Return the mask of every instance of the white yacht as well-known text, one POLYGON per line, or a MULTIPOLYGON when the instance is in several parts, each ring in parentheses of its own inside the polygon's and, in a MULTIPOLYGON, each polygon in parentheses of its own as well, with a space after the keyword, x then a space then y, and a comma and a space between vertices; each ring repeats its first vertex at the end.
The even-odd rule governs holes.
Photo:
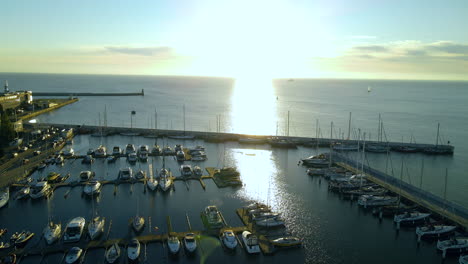
POLYGON ((194 166, 193 170, 193 174, 198 177, 200 177, 204 174, 203 173, 202 169, 198 166, 194 166))
POLYGON ((221 239, 226 248, 233 250, 237 247, 237 240, 232 230, 225 230, 221 235, 221 239))
POLYGON ((42 197, 47 196, 51 193, 52 190, 50 185, 45 181, 40 181, 42 182, 37 182, 32 188, 29 195, 33 199, 37 199, 42 197))
POLYGON ((136 153, 132 152, 133 153, 128 154, 127 160, 129 161, 127 162, 134 163, 136 162, 138 158, 136 153))
POLYGON ((172 179, 167 175, 163 175, 165 176, 160 176, 159 183, 159 185, 162 191, 165 191, 163 192, 170 190, 170 189, 172 185, 172 179))
POLYGON ((197 244, 195 239, 195 235, 192 233, 187 233, 184 238, 184 244, 185 248, 188 252, 189 253, 194 253, 197 247, 197 244))
POLYGON ((155 144, 153 148, 152 149, 151 153, 154 155, 161 155, 162 151, 160 147, 160 146, 155 144))
POLYGON ((121 250, 118 244, 116 243, 114 244, 106 250, 105 257, 107 262, 113 264, 111 263, 116 263, 117 259, 119 259, 119 258, 121 254, 121 250))
POLYGON ((77 217, 70 220, 70 221, 67 225, 64 232, 64 238, 63 238, 65 243, 70 242, 76 242, 80 240, 83 232, 84 227, 86 222, 84 218, 82 217, 77 217))
POLYGON ((147 181, 147 187, 152 191, 156 190, 157 186, 158 186, 158 182, 155 178, 151 176, 147 181))
POLYGON ((137 216, 134 217, 132 222, 132 226, 136 233, 141 232, 145 224, 145 218, 137 215, 137 216))
POLYGON ((94 175, 94 173, 90 171, 81 171, 79 177, 80 177, 80 181, 84 182, 85 181, 89 181, 94 175))
MULTIPOLYGON (((16 198, 17 200, 22 199, 28 197, 31 189, 30 186, 26 186, 22 188, 16 193, 16 198)), ((0 199, 0 208, 2 207, 1 204, 1 196, 0 199)))
POLYGON ((277 217, 272 217, 274 218, 267 218, 262 220, 256 221, 256 225, 260 227, 275 227, 284 226, 284 221, 277 217))
POLYGON ((168 248, 170 253, 173 254, 177 254, 179 252, 180 248, 180 244, 181 244, 179 240, 176 236, 170 236, 167 241, 168 248))
POLYGON ((135 153, 136 151, 135 146, 132 144, 127 144, 125 151, 125 154, 128 155, 131 153, 135 153))
POLYGON ((147 145, 143 145, 139 146, 138 152, 138 156, 140 160, 145 161, 149 158, 148 157, 149 149, 147 145))
POLYGON ((204 212, 202 212, 202 219, 207 228, 221 228, 223 225, 220 212, 219 211, 215 205, 210 205, 205 208, 204 212))
POLYGON ((83 191, 86 195, 93 196, 91 195, 99 194, 101 190, 102 186, 102 184, 98 181, 97 181, 94 180, 89 182, 84 186, 83 191))
POLYGON ((83 251, 81 248, 77 247, 72 247, 67 253, 65 258, 65 262, 68 264, 70 264, 77 263, 81 256, 83 251))
POLYGON ((443 252, 448 253, 456 253, 467 252, 468 250, 468 237, 453 237, 453 238, 446 240, 441 240, 437 241, 437 249, 443 252))
POLYGON ((256 254, 260 253, 260 249, 257 236, 254 235, 248 231, 244 231, 242 234, 242 240, 245 246, 245 250, 250 254, 256 254))
POLYGON ((183 164, 182 166, 181 164, 180 171, 182 176, 186 176, 187 177, 192 176, 192 172, 193 173, 191 165, 187 164, 183 164))
POLYGON ((59 239, 61 234, 61 224, 59 223, 54 223, 51 221, 50 220, 47 226, 44 230, 44 237, 46 241, 46 243, 50 245, 59 239))
POLYGON ((307 166, 318 167, 325 167, 329 165, 329 160, 324 157, 321 155, 317 156, 311 156, 307 158, 301 160, 303 164, 307 166))
POLYGON ((131 261, 133 261, 137 260, 140 254, 140 243, 137 238, 133 238, 128 245, 127 251, 128 257, 131 261))
POLYGON ((358 204, 364 207, 364 208, 376 206, 381 206, 390 205, 394 204, 398 202, 398 197, 387 196, 367 195, 361 195, 358 200, 358 204))
POLYGON ((101 158, 106 156, 106 147, 102 145, 101 145, 95 150, 94 155, 97 158, 101 158))
POLYGON ((98 217, 94 217, 90 222, 88 226, 88 234, 91 240, 93 240, 99 237, 104 231, 105 222, 105 218, 104 217, 96 216, 98 217))
POLYGON ((173 155, 174 153, 174 152, 171 147, 167 146, 163 148, 162 154, 165 155, 173 155))
POLYGON ((425 220, 425 219, 431 215, 430 213, 423 213, 419 212, 415 211, 417 212, 406 212, 402 214, 396 215, 394 217, 394 222, 398 224, 413 224, 420 223, 425 220))
POLYGON ((331 148, 336 151, 357 151, 359 149, 357 145, 345 144, 336 144, 331 148))
POLYGON ((430 225, 432 224, 428 225, 416 227, 416 235, 418 236, 418 240, 424 237, 425 238, 437 238, 446 236, 454 232, 456 228, 456 226, 436 225, 430 225))
POLYGON ((133 178, 133 172, 131 168, 129 167, 125 168, 120 168, 118 177, 120 180, 128 180, 133 178))
POLYGON ((274 246, 281 247, 286 247, 299 246, 302 244, 302 240, 299 238, 290 236, 288 237, 283 237, 272 240, 271 242, 274 246))
POLYGON ((0 208, 4 207, 8 202, 9 200, 10 195, 9 188, 9 187, 8 187, 4 188, 4 189, 0 191, 0 208))

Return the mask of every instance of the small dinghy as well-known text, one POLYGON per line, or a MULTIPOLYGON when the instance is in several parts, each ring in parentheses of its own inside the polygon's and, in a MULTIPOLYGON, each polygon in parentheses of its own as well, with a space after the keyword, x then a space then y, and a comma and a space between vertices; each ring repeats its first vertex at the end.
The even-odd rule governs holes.
POLYGON ((65 258, 65 262, 68 264, 70 264, 77 263, 81 256, 83 251, 81 248, 77 247, 72 247, 67 253, 65 258))
POLYGON ((132 226, 136 233, 141 232, 145 224, 145 220, 144 217, 138 215, 134 217, 132 222, 132 226))
POLYGON ((27 243, 35 234, 29 231, 24 231, 22 232, 13 234, 10 240, 10 242, 16 246, 17 247, 22 247, 26 245, 27 243))
POLYGON ((447 253, 458 253, 468 252, 468 237, 455 237, 448 240, 444 240, 440 241, 437 242, 437 249, 443 252, 444 258, 447 253))
POLYGON ((250 254, 255 254, 260 253, 260 249, 257 236, 254 235, 248 231, 244 231, 242 234, 242 240, 245 246, 245 250, 250 254))
POLYGON ((168 248, 170 253, 173 254, 177 254, 180 250, 180 244, 181 244, 179 240, 176 236, 170 236, 167 241, 168 248))
POLYGON ((271 242, 274 246, 281 247, 288 247, 299 246, 302 244, 302 240, 301 239, 296 237, 289 236, 287 237, 283 237, 272 240, 271 242))
POLYGON ((133 261, 137 260, 140 254, 140 243, 137 238, 133 238, 128 245, 127 251, 127 255, 129 260, 133 261))
POLYGON ((11 247, 11 244, 7 242, 6 243, 2 242, 0 242, 0 251, 8 249, 11 247))
POLYGON ((437 225, 433 225, 432 224, 428 225, 419 227, 416 228, 416 233, 418 237, 418 241, 422 238, 435 238, 444 237, 449 235, 455 231, 456 227, 456 226, 437 225))
POLYGON ((116 243, 114 244, 106 250, 105 257, 107 262, 113 264, 111 263, 115 263, 119 258, 121 254, 121 250, 118 244, 116 243))

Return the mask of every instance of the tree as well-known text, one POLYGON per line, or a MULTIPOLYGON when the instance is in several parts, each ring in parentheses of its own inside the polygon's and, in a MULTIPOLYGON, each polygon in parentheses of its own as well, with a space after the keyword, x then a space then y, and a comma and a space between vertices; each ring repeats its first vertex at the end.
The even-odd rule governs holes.
POLYGON ((12 141, 15 137, 14 125, 13 124, 10 120, 10 119, 8 115, 5 111, 4 112, 2 107, 0 107, 0 116, 1 114, 0 121, 1 121, 0 126, 0 141, 2 145, 7 145, 8 142, 12 141))

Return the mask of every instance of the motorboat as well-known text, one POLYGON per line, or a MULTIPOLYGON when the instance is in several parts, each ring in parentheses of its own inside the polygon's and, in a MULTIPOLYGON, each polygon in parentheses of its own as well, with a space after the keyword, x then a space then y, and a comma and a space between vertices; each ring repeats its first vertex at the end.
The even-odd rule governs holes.
POLYGON ((133 172, 131 168, 129 167, 125 168, 120 168, 118 177, 120 180, 128 180, 133 178, 133 172))
POLYGON ((138 151, 138 152, 142 153, 140 152, 144 152, 148 153, 149 152, 149 148, 148 145, 140 145, 138 151))
POLYGON ((147 161, 148 159, 148 153, 146 152, 142 152, 138 154, 138 158, 142 161, 147 161))
POLYGON ((177 161, 181 162, 185 161, 186 157, 185 158, 185 153, 181 150, 176 152, 176 157, 177 161))
POLYGON ((271 242, 274 246, 281 247, 286 247, 299 246, 302 244, 302 240, 299 238, 291 236, 286 236, 288 237, 283 237, 272 240, 271 242))
POLYGON ((138 158, 136 153, 132 152, 133 153, 128 154, 127 160, 129 161, 127 162, 133 163, 137 162, 137 160, 138 158))
POLYGON ((147 187, 151 190, 153 191, 156 190, 157 186, 158 186, 158 182, 155 178, 151 176, 147 181, 147 187))
POLYGON ((139 171, 135 174, 135 178, 138 179, 145 179, 146 177, 146 171, 142 170, 137 170, 139 171))
POLYGON ((225 230, 221 235, 221 240, 226 248, 233 250, 237 247, 237 240, 235 235, 233 231, 231 230, 225 230))
MULTIPOLYGON (((30 186, 26 186, 22 188, 16 193, 15 197, 18 201, 20 199, 27 198, 29 196, 30 190, 31 189, 30 186)), ((1 206, 1 201, 0 203, 1 206)), ((1 197, 0 199, 1 200, 1 197)))
POLYGON ((468 255, 461 255, 459 258, 459 264, 468 264, 468 255))
POLYGON ((119 259, 121 254, 121 250, 118 244, 116 243, 113 244, 113 245, 106 250, 105 257, 107 262, 112 264, 113 263, 114 263, 119 259))
POLYGON ((261 220, 255 222, 257 226, 262 227, 280 227, 284 226, 285 222, 278 217, 271 217, 273 218, 268 218, 261 220))
POLYGON ((358 200, 359 205, 364 207, 365 208, 369 207, 382 206, 390 205, 394 204, 398 202, 398 197, 388 196, 367 195, 361 195, 358 200))
POLYGON ((15 245, 15 247, 21 247, 25 246, 28 241, 35 235, 35 233, 28 231, 23 231, 19 233, 17 233, 17 232, 13 234, 9 242, 15 245))
POLYGON ((219 211, 215 205, 211 205, 206 207, 204 211, 202 213, 202 219, 207 228, 220 228, 224 225, 223 224, 220 212, 219 211))
POLYGON ((192 154, 195 152, 202 151, 204 152, 205 150, 206 149, 202 146, 198 145, 192 148, 189 148, 189 153, 192 154))
POLYGON ((417 227, 415 232, 418 237, 418 239, 425 238, 434 238, 445 237, 451 234, 455 231, 456 227, 457 226, 437 225, 428 224, 428 225, 417 227))
POLYGON ((170 236, 169 238, 168 236, 167 244, 169 251, 172 254, 177 254, 180 250, 180 246, 181 244, 179 240, 176 236, 170 236))
POLYGON ((140 254, 140 243, 137 238, 133 238, 128 245, 127 250, 128 260, 129 258, 132 262, 133 261, 137 260, 140 254))
POLYGON ((90 164, 94 163, 94 159, 91 155, 87 155, 82 159, 82 163, 85 164, 90 164))
POLYGON ((394 146, 393 145, 392 150, 399 152, 410 153, 414 153, 419 151, 416 147, 406 146, 394 146))
POLYGON ((135 153, 136 151, 135 146, 132 144, 127 144, 125 151, 125 154, 128 155, 131 153, 135 153))
POLYGON ((44 230, 44 239, 45 239, 47 244, 49 245, 53 243, 59 239, 61 234, 61 224, 59 223, 55 223, 51 221, 50 220, 46 227, 44 230))
POLYGON ((437 249, 441 251, 445 254, 450 253, 459 253, 468 252, 468 237, 454 237, 448 240, 439 240, 437 243, 437 249))
POLYGON ((111 163, 116 161, 118 156, 116 155, 111 155, 109 156, 108 156, 106 160, 107 160, 108 163, 111 163))
POLYGON ((65 243, 72 242, 76 242, 80 240, 82 235, 83 231, 86 221, 83 217, 77 217, 70 220, 70 221, 67 225, 64 232, 64 236, 63 239, 65 243))
POLYGON ((102 145, 101 145, 95 150, 94 155, 97 158, 101 158, 106 156, 106 147, 102 145))
POLYGON ((74 153, 74 149, 70 147, 70 148, 65 150, 63 153, 63 154, 65 157, 69 157, 73 156, 75 152, 74 153))
POLYGON ((115 156, 120 156, 122 153, 122 149, 118 146, 114 146, 112 151, 112 155, 115 156))
POLYGON ((4 189, 0 191, 0 208, 4 207, 8 202, 10 197, 9 187, 8 187, 4 188, 4 189))
POLYGON ((31 189, 29 194, 32 199, 36 199, 47 196, 51 193, 52 190, 50 185, 45 181, 40 181, 42 182, 37 182, 31 189))
POLYGON ((141 232, 145 224, 145 220, 144 217, 138 215, 134 217, 132 221, 132 226, 136 233, 141 232))
POLYGON ((81 256, 83 252, 83 251, 81 248, 77 247, 72 247, 67 253, 65 258, 65 262, 68 264, 70 264, 77 263, 81 256))
POLYGON ((198 166, 194 166, 193 170, 193 174, 198 177, 200 177, 204 174, 203 173, 202 169, 198 166))
POLYGON ((301 160, 304 165, 314 167, 325 167, 329 165, 329 160, 323 155, 320 155, 316 156, 311 156, 307 158, 301 160))
POLYGON ((104 231, 105 222, 105 218, 103 217, 97 216, 93 218, 92 219, 88 226, 88 234, 91 240, 93 240, 99 237, 104 231))
POLYGON ((187 164, 183 164, 182 166, 181 164, 180 171, 182 176, 186 176, 187 177, 192 176, 192 171, 193 173, 191 166, 192 165, 187 164))
POLYGON ((196 150, 198 151, 193 151, 189 154, 193 157, 200 157, 205 158, 206 161, 207 156, 205 152, 201 150, 196 150))
POLYGON ((252 214, 251 216, 251 220, 254 221, 259 221, 270 218, 274 218, 279 216, 279 213, 267 212, 259 212, 261 213, 252 214))
POLYGON ((245 250, 250 254, 256 254, 260 253, 260 249, 258 240, 257 236, 253 235, 252 233, 248 231, 244 231, 242 234, 242 240, 245 246, 245 250))
POLYGON ((175 153, 171 147, 169 146, 165 146, 167 147, 164 147, 162 152, 164 156, 165 155, 173 155, 175 153))
POLYGON ((159 145, 154 145, 151 151, 152 154, 155 155, 161 155, 162 153, 162 151, 159 145))
POLYGON ((420 212, 417 211, 413 212, 406 212, 402 214, 395 215, 394 218, 394 222, 398 224, 415 224, 420 223, 426 220, 426 218, 430 216, 432 214, 428 213, 422 213, 420 212))
POLYGON ((184 246, 188 253, 194 253, 197 247, 197 243, 196 242, 194 233, 187 233, 184 238, 184 246))
POLYGON ((262 207, 264 206, 252 209, 247 209, 248 216, 251 218, 253 215, 261 213, 267 213, 271 212, 271 209, 268 207, 262 207))
POLYGON ((79 177, 80 177, 80 181, 82 182, 89 181, 94 175, 95 174, 91 171, 81 171, 79 177))
POLYGON ((57 182, 57 180, 60 176, 62 174, 54 172, 48 172, 50 173, 46 176, 48 177, 46 178, 48 183, 52 183, 57 182))

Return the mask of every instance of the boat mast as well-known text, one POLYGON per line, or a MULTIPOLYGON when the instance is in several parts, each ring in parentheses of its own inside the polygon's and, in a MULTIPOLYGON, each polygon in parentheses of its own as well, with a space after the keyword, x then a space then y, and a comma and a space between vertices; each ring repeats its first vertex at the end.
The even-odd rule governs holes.
POLYGON ((436 142, 436 148, 438 145, 439 137, 440 123, 438 123, 437 131, 436 142))
POLYGON ((350 112, 349 117, 348 133, 347 141, 348 140, 350 139, 351 127, 351 120, 352 112, 350 112))
POLYGON ((424 158, 422 158, 421 170, 420 177, 420 182, 419 189, 423 190, 422 189, 423 176, 424 166, 424 158))
POLYGON ((365 140, 366 134, 364 131, 363 138, 363 147, 361 157, 362 155, 361 160, 361 169, 360 184, 360 188, 362 188, 363 179, 364 173, 364 169, 363 169, 365 157, 365 140))
POLYGON ((287 118, 287 135, 289 138, 290 123, 290 112, 288 109, 287 118))
POLYGON ((330 145, 329 143, 330 147, 329 163, 329 168, 331 167, 332 161, 332 140, 333 136, 332 138, 333 128, 333 120, 331 123, 331 128, 330 145))
POLYGON ((185 119, 186 121, 185 116, 185 103, 183 106, 183 127, 184 135, 185 137, 186 126, 185 119))
POLYGON ((378 135, 377 141, 380 142, 381 142, 381 115, 379 112, 378 126, 378 130, 377 137, 378 135))

